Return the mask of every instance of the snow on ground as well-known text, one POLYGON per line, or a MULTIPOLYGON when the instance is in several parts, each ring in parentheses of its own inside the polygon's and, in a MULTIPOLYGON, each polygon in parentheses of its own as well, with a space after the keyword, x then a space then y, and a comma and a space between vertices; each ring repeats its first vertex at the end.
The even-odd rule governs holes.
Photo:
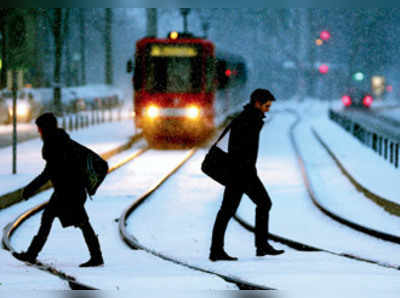
MULTIPOLYGON (((255 258, 254 238, 233 221, 228 228, 226 240, 226 250, 232 255, 239 257, 239 262, 230 262, 210 263, 207 259, 210 245, 211 231, 222 197, 222 188, 202 174, 199 169, 205 150, 197 154, 194 160, 186 166, 153 197, 150 202, 141 207, 130 220, 129 229, 142 243, 158 250, 167 255, 174 255, 184 261, 221 272, 230 272, 234 275, 253 282, 286 291, 308 293, 309 297, 325 297, 325 292, 355 293, 366 290, 366 284, 370 293, 388 292, 390 297, 395 297, 400 289, 394 282, 399 276, 399 272, 325 253, 310 253, 298 252, 278 244, 273 244, 278 248, 284 248, 287 252, 279 257, 255 258), (155 214, 167 214, 158 217, 150 227, 146 219, 155 214)), ((359 253, 364 257, 379 258, 385 256, 383 260, 400 262, 396 254, 398 247, 356 233, 325 217, 312 204, 304 186, 287 134, 288 129, 295 119, 291 114, 280 113, 274 117, 270 124, 264 128, 260 148, 259 174, 267 186, 273 201, 273 207, 271 215, 271 232, 340 253, 344 252, 359 253)), ((242 202, 239 212, 250 223, 254 223, 254 206, 246 197, 242 202)), ((299 131, 299 137, 304 144, 313 140, 307 135, 308 127, 299 131)), ((323 148, 314 146, 306 153, 314 155, 323 148)), ((342 196, 342 190, 335 185, 336 194, 342 196)), ((325 196, 325 189, 317 194, 325 196)))
MULTIPOLYGON (((383 293, 385 297, 397 297, 400 290, 398 283, 399 271, 393 270, 324 253, 302 253, 274 243, 276 247, 286 249, 286 254, 276 257, 256 258, 253 243, 253 236, 234 222, 229 225, 226 240, 227 252, 240 258, 239 262, 230 263, 224 262, 212 263, 207 260, 212 227, 221 199, 223 189, 200 172, 200 164, 206 152, 203 148, 194 156, 193 160, 180 171, 146 204, 129 219, 129 230, 141 241, 169 255, 221 272, 229 272, 233 275, 282 290, 282 296, 299 297, 328 297, 339 294, 344 297, 373 297, 383 293)), ((340 134, 341 128, 325 122, 327 105, 307 101, 300 104, 276 104, 274 116, 262 133, 258 167, 260 176, 264 182, 273 200, 273 208, 271 214, 271 232, 334 251, 356 253, 400 264, 396 246, 354 232, 334 222, 320 213, 312 204, 305 189, 287 134, 288 129, 294 120, 293 115, 282 111, 287 107, 297 108, 304 118, 311 117, 313 121, 303 122, 296 130, 296 138, 301 144, 300 149, 305 156, 307 166, 313 174, 311 178, 318 196, 324 204, 358 220, 365 219, 382 229, 395 229, 399 219, 384 213, 360 195, 341 176, 322 148, 311 136, 310 126, 318 127, 322 135, 331 140, 330 144, 336 152, 342 138, 340 134)), ((80 269, 76 266, 88 258, 87 250, 78 229, 63 229, 56 220, 48 241, 39 258, 56 265, 61 270, 77 276, 80 280, 107 290, 120 290, 128 295, 130 290, 150 292, 158 288, 195 290, 214 289, 224 290, 236 288, 215 277, 198 273, 163 261, 139 251, 131 251, 119 238, 116 222, 123 210, 150 186, 186 152, 172 151, 150 152, 108 177, 94 200, 87 203, 88 212, 95 230, 99 235, 104 252, 106 265, 102 268, 80 269), (68 247, 64 243, 75 243, 68 247)), ((23 185, 40 171, 43 165, 40 156, 40 139, 21 144, 19 175, 15 178, 9 174, 11 160, 9 148, 0 152, 1 193, 5 193, 23 185)), ((132 133, 130 124, 121 122, 101 125, 73 133, 73 137, 99 152, 107 151, 113 146, 124 143, 132 133)), ((29 271, 7 253, 2 252, 0 258, 5 265, 0 267, 0 282, 8 289, 16 289, 21 281, 29 289, 61 289, 65 284, 51 286, 51 276, 34 284, 24 282, 35 275, 35 270, 29 271), (21 266, 24 274, 8 276, 9 266, 21 266)), ((16 232, 13 244, 19 250, 26 248, 39 226, 40 218, 36 216, 26 222, 20 230, 16 232)), ((3 227, 19 214, 49 197, 49 191, 30 200, 0 212, 0 223, 3 227)), ((366 158, 377 177, 386 177, 388 171, 385 160, 366 158)), ((244 197, 238 213, 252 224, 254 215, 254 205, 244 197)), ((355 146, 354 160, 365 158, 364 148, 355 146)), ((374 190, 378 188, 382 179, 365 182, 374 190)), ((356 167, 357 163, 346 163, 347 159, 343 160, 349 167, 356 167)), ((353 143, 358 142, 351 138, 345 142, 353 143)))

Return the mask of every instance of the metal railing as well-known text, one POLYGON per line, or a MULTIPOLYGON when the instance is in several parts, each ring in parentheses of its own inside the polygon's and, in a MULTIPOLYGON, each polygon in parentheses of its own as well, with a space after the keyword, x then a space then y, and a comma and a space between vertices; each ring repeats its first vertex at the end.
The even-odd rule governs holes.
POLYGON ((133 117, 126 111, 121 107, 111 109, 99 109, 66 114, 58 118, 59 126, 66 130, 71 131, 77 130, 104 123, 109 122, 122 121, 133 117))
POLYGON ((367 127, 367 125, 358 122, 353 119, 351 119, 340 113, 330 109, 329 112, 329 118, 338 124, 348 132, 356 138, 364 145, 370 148, 379 155, 386 160, 392 164, 395 168, 399 168, 399 141, 394 139, 390 136, 378 131, 372 127, 367 127))

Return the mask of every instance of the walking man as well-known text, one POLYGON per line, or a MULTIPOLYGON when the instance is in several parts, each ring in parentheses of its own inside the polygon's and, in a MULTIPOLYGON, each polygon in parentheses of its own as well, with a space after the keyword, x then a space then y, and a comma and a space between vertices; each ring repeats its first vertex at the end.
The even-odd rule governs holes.
POLYGON ((50 180, 54 188, 54 192, 42 215, 40 228, 37 234, 33 239, 27 251, 20 253, 16 253, 13 255, 21 261, 35 262, 38 255, 47 240, 53 221, 57 217, 64 228, 73 226, 81 229, 91 257, 89 261, 80 265, 80 267, 87 267, 103 265, 103 259, 98 239, 89 221, 84 205, 87 197, 84 183, 79 171, 79 166, 76 155, 72 151, 72 141, 69 136, 64 130, 57 127, 57 120, 52 113, 45 113, 35 120, 37 127, 43 141, 42 154, 43 159, 46 161, 46 165, 42 173, 32 181, 29 185, 25 187, 22 195, 25 200, 31 197, 38 189, 50 180))
POLYGON ((257 174, 256 163, 258 152, 260 132, 264 124, 265 113, 269 111, 272 104, 275 100, 274 96, 266 89, 256 89, 251 95, 250 103, 245 106, 243 111, 233 121, 231 125, 228 148, 228 152, 232 160, 232 169, 233 177, 231 182, 227 184, 224 193, 222 204, 216 218, 212 235, 212 240, 209 259, 212 261, 236 261, 237 258, 229 256, 224 249, 224 238, 226 229, 229 222, 236 212, 244 193, 256 204, 255 233, 256 256, 275 255, 281 254, 285 251, 275 249, 267 242, 268 236, 269 213, 272 205, 271 200, 267 192, 257 174))

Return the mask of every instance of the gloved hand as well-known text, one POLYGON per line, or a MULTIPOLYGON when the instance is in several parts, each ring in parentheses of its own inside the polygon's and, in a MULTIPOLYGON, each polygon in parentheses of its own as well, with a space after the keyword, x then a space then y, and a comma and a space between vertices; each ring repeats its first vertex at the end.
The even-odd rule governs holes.
POLYGON ((22 191, 22 197, 24 200, 28 200, 32 195, 32 193, 25 187, 22 191))

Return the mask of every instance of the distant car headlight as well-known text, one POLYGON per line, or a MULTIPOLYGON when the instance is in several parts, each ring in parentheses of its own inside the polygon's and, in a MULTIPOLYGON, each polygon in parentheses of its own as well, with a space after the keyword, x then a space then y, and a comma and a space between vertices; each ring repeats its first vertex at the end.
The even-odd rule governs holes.
MULTIPOLYGON (((30 111, 30 106, 26 103, 18 103, 17 106, 17 117, 24 117, 28 115, 30 111)), ((12 117, 13 114, 13 110, 12 106, 9 106, 9 113, 12 117)))
POLYGON ((196 106, 190 106, 187 110, 186 114, 189 119, 195 119, 199 118, 200 114, 200 109, 196 106))
POLYGON ((153 119, 157 118, 160 114, 160 110, 157 106, 153 105, 152 105, 148 107, 147 106, 146 112, 146 116, 152 119, 153 119))

